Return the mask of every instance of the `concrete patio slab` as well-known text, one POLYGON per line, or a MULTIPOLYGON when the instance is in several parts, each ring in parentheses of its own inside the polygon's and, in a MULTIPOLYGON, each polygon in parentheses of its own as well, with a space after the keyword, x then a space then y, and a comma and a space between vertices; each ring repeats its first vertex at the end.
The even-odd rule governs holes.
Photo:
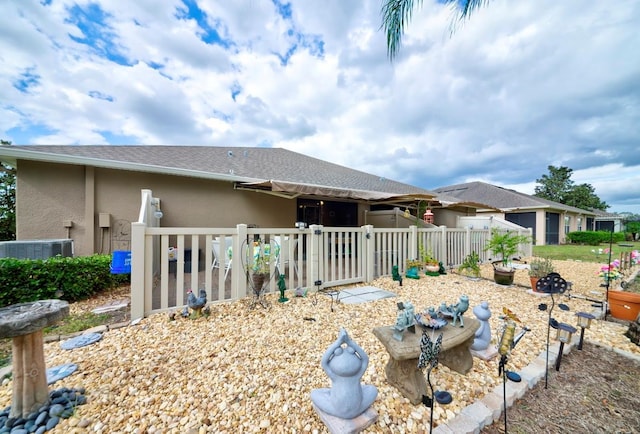
POLYGON ((365 286, 363 287, 353 288, 340 291, 337 300, 345 304, 355 304, 373 301, 386 298, 396 297, 396 294, 385 290, 371 286, 365 286))

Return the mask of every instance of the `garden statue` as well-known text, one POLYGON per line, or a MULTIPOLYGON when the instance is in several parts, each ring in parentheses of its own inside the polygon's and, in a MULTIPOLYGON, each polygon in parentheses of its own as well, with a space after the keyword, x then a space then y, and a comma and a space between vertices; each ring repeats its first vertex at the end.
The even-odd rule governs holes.
POLYGON ((392 275, 393 281, 397 281, 399 282, 399 286, 402 286, 402 277, 399 272, 397 264, 392 267, 392 275))
POLYGON ((283 274, 280 274, 278 278, 278 288, 280 292, 280 297, 277 302, 283 303, 288 301, 288 298, 286 298, 284 293, 286 289, 285 277, 287 277, 283 274))
POLYGON ((394 329, 393 337, 397 340, 402 341, 403 339, 403 334, 405 330, 408 330, 415 334, 415 311, 412 303, 408 302, 398 303, 398 310, 396 322, 394 329))
POLYGON ((439 312, 442 316, 454 318, 450 325, 455 326, 458 319, 460 322, 460 327, 464 327, 463 314, 468 310, 469 304, 469 299, 467 295, 462 295, 458 303, 448 306, 443 302, 440 307, 439 312))
POLYGON ((473 308, 473 313, 480 322, 480 326, 475 333, 475 337, 470 350, 481 351, 486 349, 489 347, 491 339, 491 333, 489 321, 488 321, 491 316, 488 302, 484 301, 481 304, 473 308))
POLYGON ((362 348, 349 337, 346 330, 342 328, 336 341, 331 344, 323 356, 321 364, 324 370, 332 381, 331 388, 314 389, 311 393, 311 400, 318 409, 327 414, 344 419, 353 419, 365 412, 376 399, 378 392, 376 386, 360 384, 361 378, 368 366, 369 358, 362 348))

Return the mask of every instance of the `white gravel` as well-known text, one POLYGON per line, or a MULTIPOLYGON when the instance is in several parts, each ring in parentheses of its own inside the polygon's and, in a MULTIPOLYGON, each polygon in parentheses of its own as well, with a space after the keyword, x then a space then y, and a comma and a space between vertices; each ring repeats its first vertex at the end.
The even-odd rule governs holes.
MULTIPOLYGON (((395 323, 397 301, 410 300, 418 311, 444 302, 455 303, 463 293, 470 297, 470 309, 487 300, 493 313, 491 323, 494 341, 503 307, 509 308, 531 329, 514 350, 509 359, 509 369, 516 371, 525 366, 543 350, 546 344, 548 313, 539 311, 538 305, 551 299, 529 293, 527 270, 517 270, 516 285, 506 287, 491 282, 491 267, 485 264, 481 281, 472 281, 455 274, 432 277, 424 276, 419 280, 404 279, 402 287, 387 277, 368 284, 397 293, 397 297, 361 304, 334 304, 334 312, 330 310, 330 297, 323 295, 294 298, 287 304, 276 303, 278 294, 269 294, 270 308, 249 310, 249 298, 233 303, 211 305, 211 316, 194 320, 181 318, 170 322, 166 313, 143 319, 138 325, 110 331, 96 344, 70 351, 62 350, 58 342, 45 344, 46 366, 77 362, 79 368, 75 374, 50 387, 85 387, 88 404, 78 407, 75 417, 60 423, 52 433, 209 433, 267 432, 271 433, 328 432, 313 410, 309 396, 312 389, 331 385, 320 366, 320 360, 325 350, 336 338, 340 327, 346 328, 350 335, 370 355, 370 363, 362 381, 377 386, 379 395, 374 405, 380 420, 366 432, 385 433, 428 432, 429 409, 421 405, 414 406, 385 381, 386 351, 370 330, 377 326, 395 323)), ((446 406, 437 405, 434 410, 436 424, 452 418, 464 408, 501 383, 496 359, 487 362, 474 358, 474 368, 466 375, 460 375, 441 365, 430 375, 437 389, 448 390, 453 396, 453 402, 446 406)), ((573 283, 573 292, 595 298, 602 298, 597 264, 568 261, 553 261, 562 276, 573 283)), ((628 326, 619 323, 597 321, 585 335, 588 339, 640 355, 640 349, 623 336, 628 326)), ((575 312, 593 310, 589 301, 555 297, 570 306, 571 312, 554 309, 553 316, 560 321, 575 324, 575 312)), ((11 403, 11 381, 0 387, 0 408, 11 403)))

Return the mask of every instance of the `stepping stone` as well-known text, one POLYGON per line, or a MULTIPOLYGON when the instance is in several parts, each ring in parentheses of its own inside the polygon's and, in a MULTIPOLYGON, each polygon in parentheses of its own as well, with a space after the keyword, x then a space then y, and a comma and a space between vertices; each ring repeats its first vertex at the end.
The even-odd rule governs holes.
POLYGON ((73 364, 69 363, 70 364, 66 364, 55 366, 57 367, 48 368, 46 372, 47 378, 47 384, 50 385, 70 375, 77 370, 78 367, 77 364, 73 364))
POLYGON ((104 313, 121 309, 126 308, 129 304, 128 300, 124 299, 120 300, 113 301, 102 306, 96 308, 92 310, 92 313, 97 314, 104 313))
POLYGON ((89 345, 99 341, 102 337, 102 333, 90 333, 88 334, 80 335, 60 343, 61 349, 69 350, 89 345))

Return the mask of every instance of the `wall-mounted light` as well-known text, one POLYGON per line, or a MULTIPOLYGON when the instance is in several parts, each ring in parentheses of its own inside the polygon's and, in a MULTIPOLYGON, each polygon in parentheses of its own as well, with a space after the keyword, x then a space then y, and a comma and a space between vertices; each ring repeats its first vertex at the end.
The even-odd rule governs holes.
POLYGON ((160 219, 163 217, 163 213, 160 208, 160 202, 159 198, 152 198, 150 202, 153 207, 155 208, 154 215, 155 218, 160 219))

